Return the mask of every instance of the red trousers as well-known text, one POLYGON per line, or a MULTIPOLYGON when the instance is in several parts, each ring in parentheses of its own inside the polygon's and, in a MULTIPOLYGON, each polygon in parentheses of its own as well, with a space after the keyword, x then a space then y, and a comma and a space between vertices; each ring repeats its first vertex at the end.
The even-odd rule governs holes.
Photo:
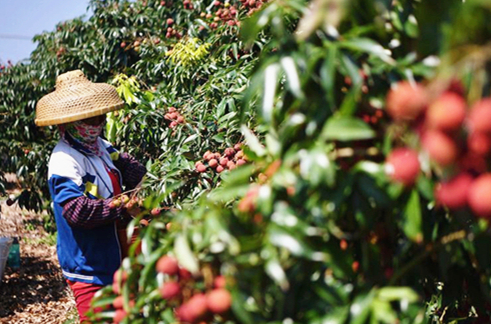
POLYGON ((99 285, 86 283, 78 282, 67 280, 68 284, 72 290, 75 298, 76 305, 79 315, 81 323, 89 323, 86 314, 90 307, 90 303, 96 292, 104 286, 99 285))

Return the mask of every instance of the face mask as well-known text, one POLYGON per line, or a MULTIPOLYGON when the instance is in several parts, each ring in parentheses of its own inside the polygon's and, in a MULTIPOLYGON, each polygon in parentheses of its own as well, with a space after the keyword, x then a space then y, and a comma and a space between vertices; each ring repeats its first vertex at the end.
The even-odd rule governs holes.
POLYGON ((81 121, 76 121, 71 123, 67 129, 71 136, 80 141, 88 144, 95 143, 97 139, 101 134, 104 128, 104 123, 95 126, 86 124, 81 121))

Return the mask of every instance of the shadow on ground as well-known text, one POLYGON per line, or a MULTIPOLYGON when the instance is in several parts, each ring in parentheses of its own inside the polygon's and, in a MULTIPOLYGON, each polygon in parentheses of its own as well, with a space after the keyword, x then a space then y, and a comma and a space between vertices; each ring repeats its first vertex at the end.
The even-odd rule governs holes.
POLYGON ((67 294, 66 284, 59 271, 51 261, 42 259, 34 256, 29 256, 21 258, 21 267, 16 270, 11 269, 7 267, 2 283, 0 285, 0 318, 7 317, 13 315, 17 312, 21 312, 31 304, 41 306, 52 301, 57 301, 64 300, 68 297, 67 294))

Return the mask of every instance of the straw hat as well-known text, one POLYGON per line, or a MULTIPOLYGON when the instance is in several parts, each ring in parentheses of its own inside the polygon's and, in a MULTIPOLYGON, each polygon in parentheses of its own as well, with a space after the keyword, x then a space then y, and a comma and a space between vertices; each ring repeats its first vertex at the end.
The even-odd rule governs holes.
POLYGON ((102 83, 94 83, 88 80, 81 70, 75 70, 57 76, 55 91, 44 96, 38 101, 36 108, 36 116, 35 123, 39 126, 44 126, 55 125, 84 119, 104 114, 121 108, 124 104, 114 87, 108 84, 102 83))

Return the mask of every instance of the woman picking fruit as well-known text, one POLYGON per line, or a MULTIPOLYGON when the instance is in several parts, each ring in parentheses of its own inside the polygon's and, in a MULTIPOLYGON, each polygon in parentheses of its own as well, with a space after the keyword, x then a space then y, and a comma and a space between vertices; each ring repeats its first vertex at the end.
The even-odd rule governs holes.
POLYGON ((122 190, 132 190, 141 182, 146 172, 145 167, 128 154, 119 152, 108 142, 100 137, 105 124, 105 114, 123 107, 124 103, 119 97, 114 87, 108 84, 90 82, 79 69, 58 76, 55 91, 41 98, 37 104, 35 121, 38 126, 58 125, 61 138, 51 154, 48 170, 48 183, 52 199, 57 229, 57 253, 63 274, 74 294, 81 322, 88 320, 85 314, 89 309, 92 297, 101 287, 112 283, 114 274, 119 267, 124 256, 123 246, 127 242, 121 242, 118 236, 118 229, 126 224, 131 215, 138 212, 137 208, 126 208, 126 204, 114 205, 113 198, 121 194, 122 190))

